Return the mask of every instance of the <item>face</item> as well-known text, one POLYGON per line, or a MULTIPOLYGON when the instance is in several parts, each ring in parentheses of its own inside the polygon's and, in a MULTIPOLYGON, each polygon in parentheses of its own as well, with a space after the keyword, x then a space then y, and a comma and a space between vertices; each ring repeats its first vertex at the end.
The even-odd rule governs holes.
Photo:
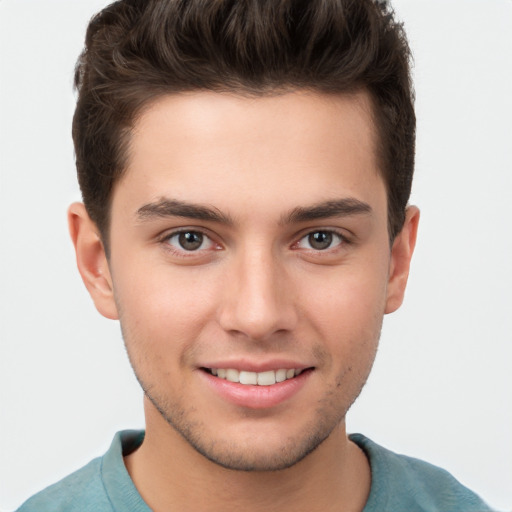
POLYGON ((201 453, 224 467, 246 470, 265 470, 289 467, 306 456, 333 433, 364 385, 375 357, 383 314, 396 308, 406 282, 396 278, 400 257, 394 258, 388 240, 386 190, 377 166, 369 101, 365 95, 331 96, 302 92, 258 99, 204 92, 164 97, 147 109, 134 127, 127 172, 116 186, 112 199, 110 253, 106 278, 108 290, 95 304, 105 316, 119 317, 130 361, 154 411, 201 453))

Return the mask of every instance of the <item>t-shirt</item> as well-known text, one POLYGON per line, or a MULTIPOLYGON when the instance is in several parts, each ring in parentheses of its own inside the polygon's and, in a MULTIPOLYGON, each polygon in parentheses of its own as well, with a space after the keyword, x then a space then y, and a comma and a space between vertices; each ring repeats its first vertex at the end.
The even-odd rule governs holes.
MULTIPOLYGON (((372 474, 370 494, 363 512, 488 512, 493 510, 475 494, 461 484, 447 472, 423 461, 394 453, 378 445, 361 434, 353 434, 349 438, 363 449, 369 460, 372 474)), ((94 459, 84 467, 32 497, 19 508, 17 512, 151 512, 136 489, 124 465, 123 456, 132 452, 140 446, 144 438, 144 431, 124 431, 116 434, 110 448, 104 456, 94 459)))

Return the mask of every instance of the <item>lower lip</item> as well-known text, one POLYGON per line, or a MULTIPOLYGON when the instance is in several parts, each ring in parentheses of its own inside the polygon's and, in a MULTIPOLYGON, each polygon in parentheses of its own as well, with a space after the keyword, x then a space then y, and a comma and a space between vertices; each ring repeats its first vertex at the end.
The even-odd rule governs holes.
POLYGON ((274 407, 284 402, 292 397, 300 391, 312 373, 312 370, 306 370, 299 375, 291 379, 268 386, 246 385, 238 383, 234 383, 227 380, 216 377, 202 370, 198 370, 212 389, 225 400, 239 406, 254 409, 262 409, 274 407))

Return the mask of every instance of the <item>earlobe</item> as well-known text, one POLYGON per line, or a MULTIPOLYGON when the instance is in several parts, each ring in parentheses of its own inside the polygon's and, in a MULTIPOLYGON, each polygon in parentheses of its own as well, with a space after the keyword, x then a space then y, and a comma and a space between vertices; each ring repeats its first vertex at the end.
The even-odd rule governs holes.
POLYGON ((68 210, 68 222, 70 234, 75 248, 77 265, 83 281, 98 311, 108 319, 118 319, 118 314, 114 298, 112 280, 104 247, 95 223, 91 220, 83 203, 73 203, 68 210))
POLYGON ((406 217, 403 228, 394 240, 391 253, 390 265, 385 313, 387 314, 396 311, 402 303, 404 296, 408 278, 410 265, 411 260, 415 246, 420 213, 418 208, 414 206, 407 207, 406 217))

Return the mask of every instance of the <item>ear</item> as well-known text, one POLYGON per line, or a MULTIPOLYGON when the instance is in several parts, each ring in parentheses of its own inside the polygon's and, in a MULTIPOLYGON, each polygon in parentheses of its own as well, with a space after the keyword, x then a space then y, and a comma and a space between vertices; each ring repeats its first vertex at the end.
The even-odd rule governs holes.
POLYGON ((391 313, 397 310, 403 302, 404 295, 409 273, 410 264, 415 245, 420 214, 419 209, 413 206, 407 207, 405 223, 402 229, 395 239, 392 246, 385 313, 391 313))
POLYGON ((108 319, 118 319, 118 313, 114 298, 112 280, 104 247, 95 223, 91 220, 83 203, 73 203, 68 210, 68 222, 70 234, 75 248, 77 265, 83 281, 98 311, 108 319))

